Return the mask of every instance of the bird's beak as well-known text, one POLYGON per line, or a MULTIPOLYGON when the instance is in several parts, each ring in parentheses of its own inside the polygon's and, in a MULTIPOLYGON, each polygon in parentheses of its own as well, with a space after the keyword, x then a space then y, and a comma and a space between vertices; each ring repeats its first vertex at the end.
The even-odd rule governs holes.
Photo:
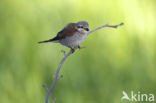
POLYGON ((86 31, 89 31, 89 28, 85 28, 86 31))

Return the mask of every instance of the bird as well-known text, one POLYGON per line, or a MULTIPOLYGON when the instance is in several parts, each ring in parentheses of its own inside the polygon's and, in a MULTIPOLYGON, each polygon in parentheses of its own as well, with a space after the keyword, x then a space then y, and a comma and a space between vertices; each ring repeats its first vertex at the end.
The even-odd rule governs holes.
POLYGON ((79 48, 79 49, 81 48, 80 45, 85 39, 87 35, 87 34, 89 31, 89 26, 88 22, 84 21, 79 21, 81 22, 74 23, 70 23, 65 26, 61 31, 59 31, 55 37, 51 39, 38 42, 39 43, 49 43, 47 42, 59 43, 64 46, 69 48, 74 51, 75 49, 79 48))

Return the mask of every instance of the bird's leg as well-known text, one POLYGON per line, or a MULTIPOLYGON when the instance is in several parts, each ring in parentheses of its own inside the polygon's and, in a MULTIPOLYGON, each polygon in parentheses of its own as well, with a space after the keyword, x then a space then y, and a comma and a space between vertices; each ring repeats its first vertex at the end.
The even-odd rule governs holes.
POLYGON ((71 47, 70 47, 72 51, 72 53, 74 53, 76 49, 81 49, 86 47, 81 47, 78 45, 79 46, 71 47))
POLYGON ((78 46, 79 50, 81 48, 79 44, 78 46))
POLYGON ((75 47, 71 47, 72 53, 74 53, 76 49, 78 49, 79 48, 80 50, 80 46, 73 46, 75 47))
POLYGON ((73 47, 70 48, 72 51, 73 54, 75 52, 75 48, 71 48, 73 47))

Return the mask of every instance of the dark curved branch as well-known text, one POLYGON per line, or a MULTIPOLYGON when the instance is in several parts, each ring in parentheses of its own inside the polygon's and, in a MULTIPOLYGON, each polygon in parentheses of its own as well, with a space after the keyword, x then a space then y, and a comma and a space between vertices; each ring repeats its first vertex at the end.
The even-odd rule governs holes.
MULTIPOLYGON (((64 56, 59 64, 59 65, 56 72, 55 77, 49 90, 46 86, 47 93, 45 101, 45 103, 48 103, 48 101, 50 94, 52 91, 56 82, 59 78, 58 75, 62 65, 67 58, 67 57, 73 53, 73 52, 72 48, 66 55, 64 51, 62 52, 64 52, 64 56)), ((99 29, 106 27, 117 28, 117 27, 122 25, 125 23, 121 23, 117 25, 110 25, 108 24, 100 26, 88 32, 88 34, 89 34, 99 29)), ((75 48, 75 50, 76 50, 76 49, 75 48)))

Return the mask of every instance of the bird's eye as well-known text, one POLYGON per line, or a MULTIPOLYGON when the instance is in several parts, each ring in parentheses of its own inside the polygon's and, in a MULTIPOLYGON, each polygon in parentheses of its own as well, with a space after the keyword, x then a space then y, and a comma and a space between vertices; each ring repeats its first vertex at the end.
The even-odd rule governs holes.
POLYGON ((78 28, 83 28, 83 26, 78 26, 78 28))

